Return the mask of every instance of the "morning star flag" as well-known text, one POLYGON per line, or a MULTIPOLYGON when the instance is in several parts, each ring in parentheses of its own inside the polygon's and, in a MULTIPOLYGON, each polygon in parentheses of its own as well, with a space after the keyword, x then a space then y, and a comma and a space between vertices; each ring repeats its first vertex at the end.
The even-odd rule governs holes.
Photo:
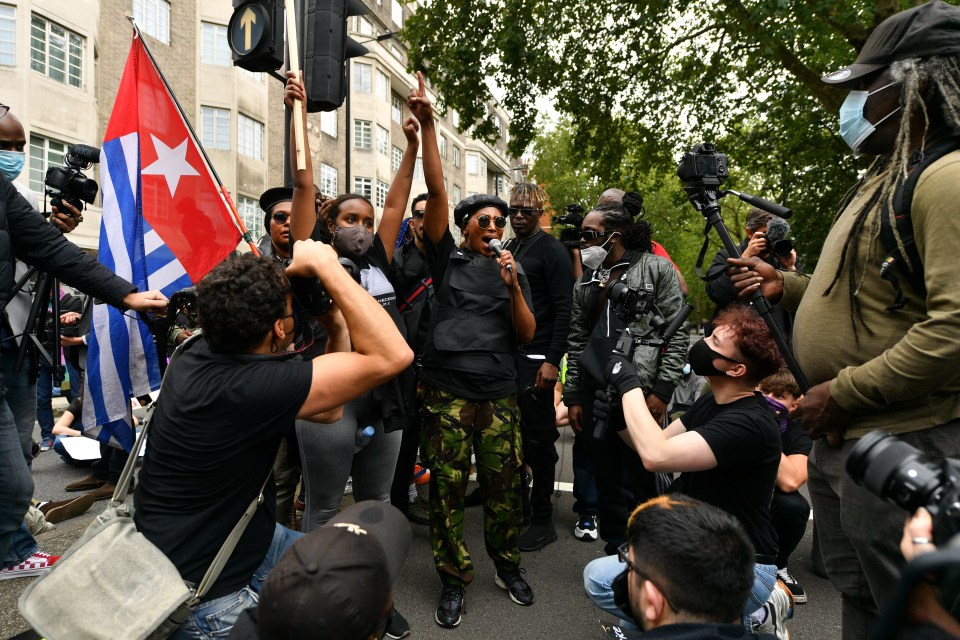
MULTIPOLYGON (((142 291, 158 289, 167 296, 199 280, 237 246, 240 236, 228 205, 205 162, 197 143, 136 30, 101 149, 102 213, 98 260, 142 291)), ((112 440, 130 452, 134 442, 130 398, 159 388, 160 376, 157 352, 149 328, 132 312, 124 312, 104 304, 93 305, 84 390, 83 416, 84 434, 105 443, 112 440)))

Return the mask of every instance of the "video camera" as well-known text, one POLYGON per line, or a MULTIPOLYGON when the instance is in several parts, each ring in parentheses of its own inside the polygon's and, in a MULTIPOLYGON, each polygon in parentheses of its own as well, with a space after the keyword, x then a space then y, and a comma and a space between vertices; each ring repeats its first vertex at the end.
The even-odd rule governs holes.
POLYGON ((911 514, 923 506, 932 515, 934 542, 938 545, 947 545, 960 531, 960 461, 948 459, 938 463, 927 458, 921 451, 879 429, 864 437, 852 448, 846 464, 847 473, 853 480, 884 500, 901 507, 911 514))
POLYGON ((570 248, 579 248, 581 228, 584 218, 584 207, 577 203, 565 205, 564 209, 565 213, 561 215, 552 217, 552 223, 558 225, 562 225, 566 227, 560 231, 559 239, 564 246, 570 248))
POLYGON ((64 199, 78 210, 83 211, 83 202, 90 204, 94 202, 99 188, 96 181, 84 175, 83 171, 88 169, 100 160, 100 148, 79 144, 70 147, 68 153, 64 155, 64 167, 48 167, 44 182, 47 195, 51 197, 51 204, 61 212, 65 212, 62 203, 64 199))

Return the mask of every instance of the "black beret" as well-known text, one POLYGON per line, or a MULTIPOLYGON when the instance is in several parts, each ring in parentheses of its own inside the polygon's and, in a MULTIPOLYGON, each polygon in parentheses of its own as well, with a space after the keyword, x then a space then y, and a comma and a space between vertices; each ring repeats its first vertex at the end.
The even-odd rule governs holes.
POLYGON ((509 215, 509 208, 507 203, 503 200, 495 195, 483 194, 475 194, 460 201, 456 206, 454 212, 454 220, 458 227, 462 228, 471 215, 481 209, 488 207, 494 207, 500 210, 505 217, 509 215))

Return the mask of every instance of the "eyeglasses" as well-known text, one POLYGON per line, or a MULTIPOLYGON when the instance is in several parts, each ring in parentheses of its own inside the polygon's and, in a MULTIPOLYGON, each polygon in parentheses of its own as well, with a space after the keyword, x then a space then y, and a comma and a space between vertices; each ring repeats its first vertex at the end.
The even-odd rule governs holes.
POLYGON ((619 546, 617 550, 617 554, 620 561, 626 564, 629 570, 633 571, 644 580, 654 584, 664 597, 665 600, 674 612, 678 611, 662 588, 647 574, 629 559, 629 541, 619 546))
POLYGON ((1 119, 6 116, 9 111, 10 107, 4 104, 0 103, 0 119, 1 119))
POLYGON ((505 217, 499 216, 492 218, 488 215, 484 214, 477 217, 477 224, 482 229, 488 228, 492 220, 496 228, 503 229, 506 225, 507 221, 505 217))
POLYGON ((543 210, 542 208, 532 208, 510 207, 509 210, 509 214, 512 216, 522 216, 526 218, 534 217, 542 214, 543 210))
POLYGON ((288 220, 289 214, 285 212, 277 212, 271 215, 274 222, 278 224, 283 224, 288 220))
POLYGON ((613 231, 596 231, 587 229, 581 231, 581 238, 585 241, 589 242, 602 237, 609 235, 613 231))
POLYGON ((412 213, 412 217, 418 219, 423 219, 424 217, 424 210, 414 210, 412 213))

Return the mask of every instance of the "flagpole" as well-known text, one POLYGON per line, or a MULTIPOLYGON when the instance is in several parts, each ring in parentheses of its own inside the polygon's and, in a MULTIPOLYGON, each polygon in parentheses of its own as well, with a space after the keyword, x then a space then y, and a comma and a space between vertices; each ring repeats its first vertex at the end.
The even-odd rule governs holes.
POLYGON ((132 15, 127 14, 127 18, 133 27, 136 36, 139 40, 158 74, 189 132, 195 141, 208 169, 216 181, 232 215, 234 223, 241 232, 242 237, 247 243, 253 254, 259 256, 260 252, 253 240, 251 233, 246 228, 228 191, 224 186, 202 144, 165 76, 149 49, 141 32, 132 15))

